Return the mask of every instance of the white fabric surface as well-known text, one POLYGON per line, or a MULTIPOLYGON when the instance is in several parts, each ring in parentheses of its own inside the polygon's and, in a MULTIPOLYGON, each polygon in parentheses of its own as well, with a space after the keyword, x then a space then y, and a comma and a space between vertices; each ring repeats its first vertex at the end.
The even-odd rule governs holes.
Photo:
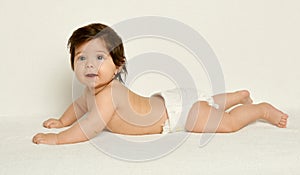
MULTIPOLYGON (((49 130, 42 128, 41 124, 47 117, 2 116, 0 116, 1 121, 0 126, 0 138, 1 142, 0 147, 0 174, 28 174, 32 175, 37 174, 61 174, 65 175, 84 174, 161 174, 195 174, 216 175, 220 174, 241 175, 270 174, 274 175, 281 174, 286 174, 293 175, 300 174, 300 114, 300 110, 288 111, 290 115, 288 128, 284 129, 280 129, 265 123, 257 122, 235 133, 227 134, 216 134, 214 138, 204 147, 199 147, 199 142, 201 134, 191 134, 189 138, 177 149, 171 153, 159 159, 145 162, 128 162, 115 159, 100 151, 89 142, 67 145, 50 146, 48 145, 36 145, 31 142, 32 136, 39 132, 45 132, 49 130)), ((155 135, 141 137, 155 137, 155 135)))

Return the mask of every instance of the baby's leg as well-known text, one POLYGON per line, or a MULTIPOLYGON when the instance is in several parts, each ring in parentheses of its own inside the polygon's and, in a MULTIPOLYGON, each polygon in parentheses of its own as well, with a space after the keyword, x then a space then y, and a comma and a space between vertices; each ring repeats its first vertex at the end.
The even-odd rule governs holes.
POLYGON ((193 105, 190 111, 186 124, 187 131, 194 132, 213 132, 222 133, 233 132, 237 131, 251 123, 259 119, 264 119, 270 123, 282 128, 286 127, 287 121, 288 116, 271 105, 266 103, 256 104, 248 104, 239 106, 235 108, 229 112, 225 112, 221 110, 218 110, 208 105, 207 102, 198 102, 193 105))
POLYGON ((252 104, 253 101, 252 100, 250 97, 250 95, 249 91, 245 90, 240 90, 242 91, 237 91, 232 93, 228 93, 220 94, 213 96, 213 98, 216 104, 219 104, 220 107, 224 106, 222 105, 225 101, 225 104, 223 110, 225 111, 230 108, 236 105, 241 104, 252 104))

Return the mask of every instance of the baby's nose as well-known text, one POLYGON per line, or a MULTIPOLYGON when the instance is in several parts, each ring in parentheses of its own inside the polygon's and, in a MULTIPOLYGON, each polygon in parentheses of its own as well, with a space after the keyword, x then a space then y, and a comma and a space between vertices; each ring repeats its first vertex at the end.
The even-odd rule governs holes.
POLYGON ((97 61, 99 62, 91 60, 90 60, 86 62, 86 68, 93 69, 99 69, 102 64, 102 62, 97 61))
POLYGON ((94 60, 88 59, 87 58, 86 67, 87 68, 95 68, 95 62, 92 61, 94 60))
POLYGON ((94 65, 90 62, 89 61, 86 65, 86 68, 94 68, 94 65))

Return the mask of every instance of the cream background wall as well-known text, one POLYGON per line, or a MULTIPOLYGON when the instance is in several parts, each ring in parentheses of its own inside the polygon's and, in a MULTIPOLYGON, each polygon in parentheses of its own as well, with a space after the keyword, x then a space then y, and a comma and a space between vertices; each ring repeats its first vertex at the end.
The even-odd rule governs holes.
MULTIPOLYGON (((133 0, 119 1, 113 0, 107 1, 97 0, 75 1, 68 0, 54 1, 42 1, 34 0, 22 1, 0 0, 0 48, 1 52, 0 77, 1 81, 0 92, 0 115, 21 115, 29 117, 41 116, 59 116, 72 101, 72 84, 73 74, 70 67, 67 46, 67 40, 74 29, 93 22, 100 22, 111 25, 135 17, 152 15, 173 18, 186 24, 198 31, 207 41, 215 52, 223 69, 227 91, 245 88, 251 90, 255 101, 269 101, 287 111, 293 109, 299 109, 300 99, 299 67, 300 63, 299 43, 300 39, 300 1, 294 0, 228 0, 224 1, 212 0, 208 1, 200 0, 185 1, 181 0, 155 0, 147 1, 133 0)), ((150 50, 160 51, 161 47, 165 41, 156 41, 148 39, 142 41, 138 41, 125 44, 128 59, 138 53, 150 50)), ((158 89, 144 77, 135 83, 133 88, 142 93, 150 93, 142 87, 144 86, 158 89)), ((185 54, 178 49, 174 51, 172 43, 164 51, 180 58, 185 54)), ((187 63, 196 81, 202 80, 204 76, 197 73, 198 69, 191 64, 187 63)), ((149 79, 155 81, 155 78, 149 79)))

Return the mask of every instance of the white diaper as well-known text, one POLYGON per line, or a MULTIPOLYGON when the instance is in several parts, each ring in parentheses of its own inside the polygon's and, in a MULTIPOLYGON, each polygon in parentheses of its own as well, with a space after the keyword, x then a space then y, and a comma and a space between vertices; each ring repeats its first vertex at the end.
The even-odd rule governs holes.
POLYGON ((217 109, 219 108, 219 105, 214 103, 212 96, 210 96, 204 93, 199 93, 196 89, 180 88, 175 88, 177 89, 173 89, 154 94, 154 95, 158 95, 162 97, 164 100, 168 115, 168 119, 165 123, 163 127, 163 134, 166 133, 181 131, 185 131, 185 125, 188 114, 189 111, 194 103, 198 101, 204 101, 208 102, 209 105, 217 109))

